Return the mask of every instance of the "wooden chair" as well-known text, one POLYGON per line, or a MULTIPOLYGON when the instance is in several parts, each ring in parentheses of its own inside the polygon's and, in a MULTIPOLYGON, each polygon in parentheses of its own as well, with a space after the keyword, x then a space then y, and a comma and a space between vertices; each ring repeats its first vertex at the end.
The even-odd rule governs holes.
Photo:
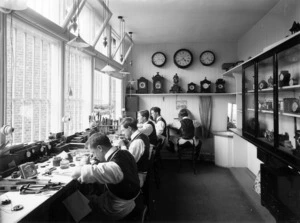
POLYGON ((202 146, 202 144, 201 140, 199 140, 199 144, 196 147, 194 140, 192 140, 193 142, 188 141, 182 144, 177 143, 178 148, 178 152, 179 166, 178 171, 179 173, 182 165, 182 161, 183 159, 192 161, 192 167, 195 175, 197 173, 196 166, 196 162, 198 159, 200 155, 200 151, 202 146))

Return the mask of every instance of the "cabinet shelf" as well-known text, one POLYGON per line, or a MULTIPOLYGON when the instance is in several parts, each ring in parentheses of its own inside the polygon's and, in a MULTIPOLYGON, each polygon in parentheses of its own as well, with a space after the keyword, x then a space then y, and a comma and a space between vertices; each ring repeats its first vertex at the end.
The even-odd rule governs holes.
POLYGON ((221 96, 236 95, 235 91, 234 93, 167 93, 155 94, 151 93, 145 94, 127 94, 127 96, 221 96))
MULTIPOLYGON (((281 91, 286 91, 300 89, 300 85, 292 85, 294 86, 289 86, 279 87, 278 90, 281 91)), ((266 88, 264 89, 259 89, 258 91, 259 93, 264 92, 273 92, 273 88, 266 88)), ((254 93, 254 90, 249 90, 247 91, 245 92, 247 93, 254 93)))
MULTIPOLYGON (((293 117, 300 118, 300 113, 290 113, 279 111, 281 112, 278 112, 279 115, 293 117)), ((265 113, 272 114, 275 113, 271 110, 258 110, 259 113, 265 113)), ((247 111, 253 111, 253 112, 256 110, 249 108, 248 107, 247 111)))

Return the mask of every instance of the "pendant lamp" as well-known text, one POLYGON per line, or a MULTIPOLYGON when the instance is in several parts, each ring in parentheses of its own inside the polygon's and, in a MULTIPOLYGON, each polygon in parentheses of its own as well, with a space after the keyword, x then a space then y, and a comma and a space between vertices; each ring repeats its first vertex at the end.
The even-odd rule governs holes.
POLYGON ((79 14, 78 16, 79 10, 79 2, 77 2, 73 4, 76 8, 75 16, 74 17, 71 21, 71 23, 69 27, 69 30, 73 29, 75 33, 78 27, 78 36, 77 36, 71 40, 67 43, 68 45, 77 48, 84 48, 89 47, 89 45, 86 41, 81 38, 80 34, 79 19, 79 14))
POLYGON ((70 46, 78 48, 84 48, 89 47, 89 44, 84 41, 81 37, 79 33, 78 36, 69 41, 67 44, 70 46))
POLYGON ((101 70, 101 71, 105 73, 109 73, 114 72, 117 70, 108 64, 101 70))

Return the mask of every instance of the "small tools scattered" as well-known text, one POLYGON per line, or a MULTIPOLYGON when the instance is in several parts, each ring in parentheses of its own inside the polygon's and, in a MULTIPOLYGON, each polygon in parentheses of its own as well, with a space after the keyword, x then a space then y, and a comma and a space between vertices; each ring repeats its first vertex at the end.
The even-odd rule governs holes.
POLYGON ((57 190, 61 189, 63 185, 60 182, 56 183, 48 182, 50 183, 44 184, 46 185, 29 184, 21 186, 20 190, 20 194, 37 194, 45 191, 52 190, 57 190))

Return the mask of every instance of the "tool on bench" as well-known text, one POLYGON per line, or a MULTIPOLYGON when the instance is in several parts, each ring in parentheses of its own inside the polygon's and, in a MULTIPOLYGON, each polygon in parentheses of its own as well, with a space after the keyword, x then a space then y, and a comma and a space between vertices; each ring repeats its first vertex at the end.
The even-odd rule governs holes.
POLYGON ((56 183, 48 182, 50 183, 48 183, 44 185, 39 185, 35 184, 33 185, 29 184, 21 186, 20 190, 20 194, 35 194, 50 190, 57 190, 61 189, 63 185, 60 182, 56 183))

